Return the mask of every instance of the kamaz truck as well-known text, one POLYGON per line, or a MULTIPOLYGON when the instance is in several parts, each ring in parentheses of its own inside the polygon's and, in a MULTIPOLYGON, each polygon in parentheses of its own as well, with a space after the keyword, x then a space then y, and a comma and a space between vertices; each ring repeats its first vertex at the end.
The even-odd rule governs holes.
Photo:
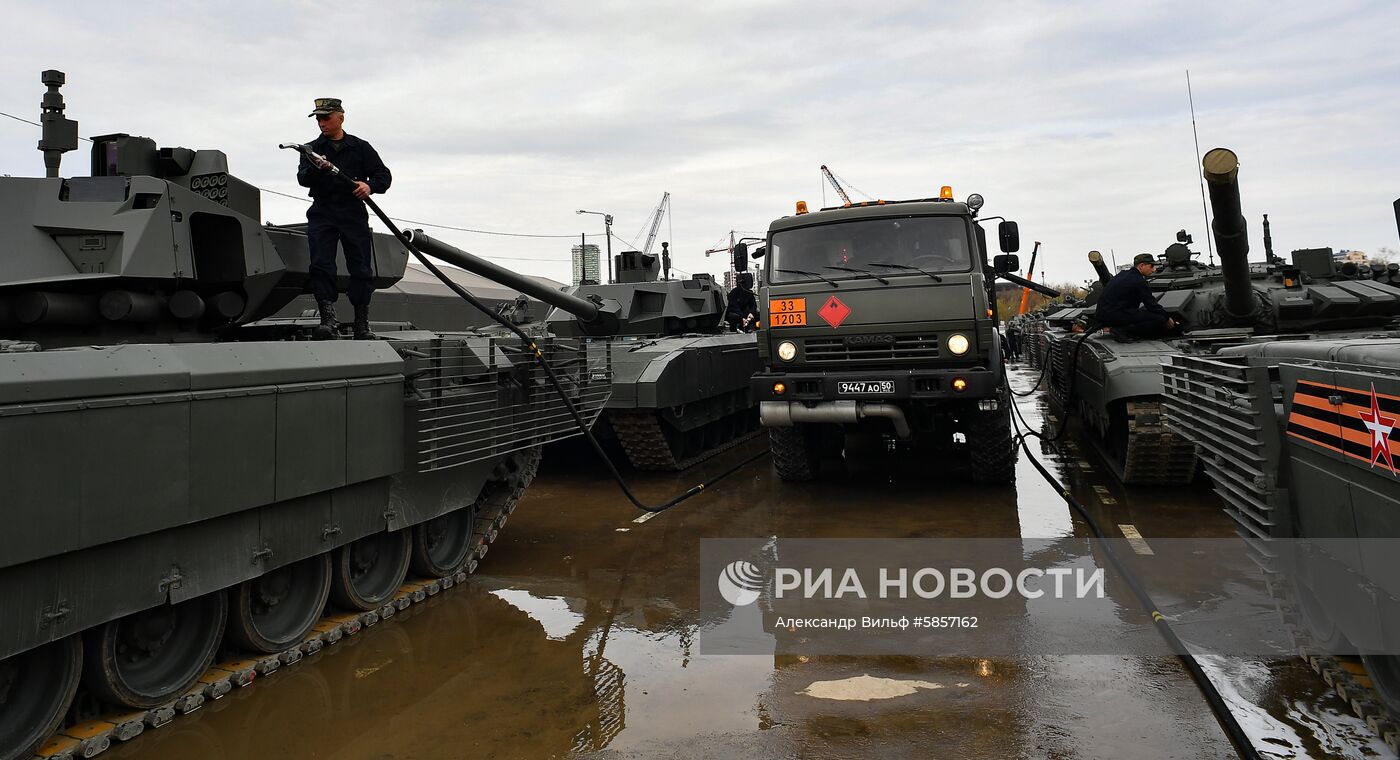
POLYGON ((1002 219, 997 230, 1003 255, 989 256, 984 229, 976 218, 983 201, 979 194, 957 203, 946 185, 937 198, 850 204, 809 213, 804 202, 798 202, 795 214, 772 222, 765 243, 750 255, 746 242, 736 245, 734 268, 744 272, 750 257, 763 260, 762 317, 758 343, 765 369, 751 377, 750 389, 768 433, 778 476, 791 482, 818 478, 825 460, 841 455, 847 433, 863 431, 883 435, 895 445, 916 446, 936 457, 967 457, 971 479, 987 484, 1013 481, 1016 458, 993 288, 996 277, 1054 293, 1010 273, 1018 268, 1019 231, 1015 222, 1002 219))

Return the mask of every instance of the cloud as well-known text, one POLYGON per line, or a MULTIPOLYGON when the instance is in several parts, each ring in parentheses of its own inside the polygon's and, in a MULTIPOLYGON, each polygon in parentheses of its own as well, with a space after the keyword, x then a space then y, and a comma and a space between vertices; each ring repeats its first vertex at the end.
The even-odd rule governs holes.
MULTIPOLYGON (((96 3, 58 11, 35 1, 7 5, 9 26, 31 32, 9 41, 0 110, 34 118, 42 68, 66 70, 69 113, 88 135, 119 131, 149 135, 162 144, 224 149, 235 173, 262 187, 297 194, 291 157, 275 143, 315 135, 306 114, 312 97, 341 96, 349 109, 347 128, 374 143, 395 171, 395 186, 381 201, 396 216, 467 227, 564 234, 601 233, 599 217, 574 215, 579 207, 612 212, 621 237, 636 234, 663 191, 671 191, 675 217, 661 227, 682 270, 719 272, 724 261, 701 253, 733 230, 760 230, 800 199, 819 204, 824 190, 816 168, 824 162, 862 189, 886 198, 927 196, 943 184, 987 196, 987 212, 1018 219, 1026 241, 1041 239, 1043 268, 1051 279, 1087 279, 1086 250, 1160 251, 1183 226, 1206 241, 1183 72, 1191 68, 1202 150, 1226 144, 1240 153, 1242 194, 1258 251, 1260 214, 1269 212, 1278 251, 1321 245, 1368 250, 1397 244, 1390 203, 1400 192, 1400 159, 1394 150, 1400 58, 1390 31, 1400 27, 1400 7, 1382 1, 1283 6, 1269 3, 1157 4, 1131 8, 1109 2, 977 5, 938 3, 416 3, 255 3, 210 9, 194 3, 142 4, 112 16, 96 3)), ((532 273, 566 279, 570 240, 500 238, 443 232, 443 239, 532 273), (505 259, 555 257, 557 263, 505 259)), ((38 174, 37 129, 4 119, 0 126, 0 173, 38 174)), ((267 195, 263 215, 273 221, 296 221, 305 210, 301 202, 267 195)), ((86 158, 69 155, 66 170, 79 171, 86 158)))

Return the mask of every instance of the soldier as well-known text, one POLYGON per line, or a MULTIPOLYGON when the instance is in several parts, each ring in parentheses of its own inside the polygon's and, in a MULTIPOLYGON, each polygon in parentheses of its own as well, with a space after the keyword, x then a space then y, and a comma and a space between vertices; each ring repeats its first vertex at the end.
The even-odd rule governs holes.
POLYGON ((1021 357, 1021 329, 1019 321, 1013 319, 1008 324, 1005 332, 1009 356, 1012 361, 1020 361, 1021 357))
POLYGON ((1160 338, 1176 328, 1177 323, 1169 317, 1153 295, 1145 278, 1155 272, 1155 259, 1152 254, 1144 253, 1134 257, 1132 268, 1114 275, 1104 287, 1097 304, 1096 317, 1103 324, 1128 337, 1139 338, 1160 338))
POLYGON ((752 291, 753 275, 747 272, 738 273, 736 285, 729 293, 725 319, 735 331, 751 332, 756 330, 759 313, 757 299, 752 291))
POLYGON ((327 173, 303 156, 298 171, 298 183, 309 189, 313 202, 307 213, 310 256, 309 287, 317 302, 321 322, 313 336, 319 340, 336 338, 339 326, 336 320, 337 242, 343 249, 351 281, 346 293, 354 309, 353 333, 356 339, 373 339, 368 322, 374 275, 373 246, 364 199, 387 191, 391 182, 390 172, 370 143, 343 131, 344 111, 340 99, 319 98, 310 116, 316 117, 321 135, 309 145, 317 153, 325 157, 356 183, 353 187, 327 173))

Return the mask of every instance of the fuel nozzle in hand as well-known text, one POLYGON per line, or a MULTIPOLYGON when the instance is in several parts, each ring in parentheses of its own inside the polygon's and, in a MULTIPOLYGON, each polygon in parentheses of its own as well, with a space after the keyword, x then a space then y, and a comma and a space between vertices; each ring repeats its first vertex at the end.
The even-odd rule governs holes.
POLYGON ((340 176, 340 170, 326 158, 312 150, 309 145, 296 143, 284 143, 279 145, 279 148, 296 150, 303 154, 313 165, 322 170, 328 171, 334 175, 340 176))

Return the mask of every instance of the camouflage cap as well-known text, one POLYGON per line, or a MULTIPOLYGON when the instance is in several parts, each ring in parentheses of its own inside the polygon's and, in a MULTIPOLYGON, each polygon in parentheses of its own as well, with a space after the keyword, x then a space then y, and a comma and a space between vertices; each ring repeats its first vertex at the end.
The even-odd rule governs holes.
POLYGON ((340 99, 332 98, 317 98, 314 102, 314 111, 307 116, 327 115, 334 112, 345 113, 340 99))
POLYGON ((1156 257, 1149 253, 1142 253, 1135 256, 1133 260, 1133 265, 1136 266, 1142 264, 1156 264, 1156 257))

